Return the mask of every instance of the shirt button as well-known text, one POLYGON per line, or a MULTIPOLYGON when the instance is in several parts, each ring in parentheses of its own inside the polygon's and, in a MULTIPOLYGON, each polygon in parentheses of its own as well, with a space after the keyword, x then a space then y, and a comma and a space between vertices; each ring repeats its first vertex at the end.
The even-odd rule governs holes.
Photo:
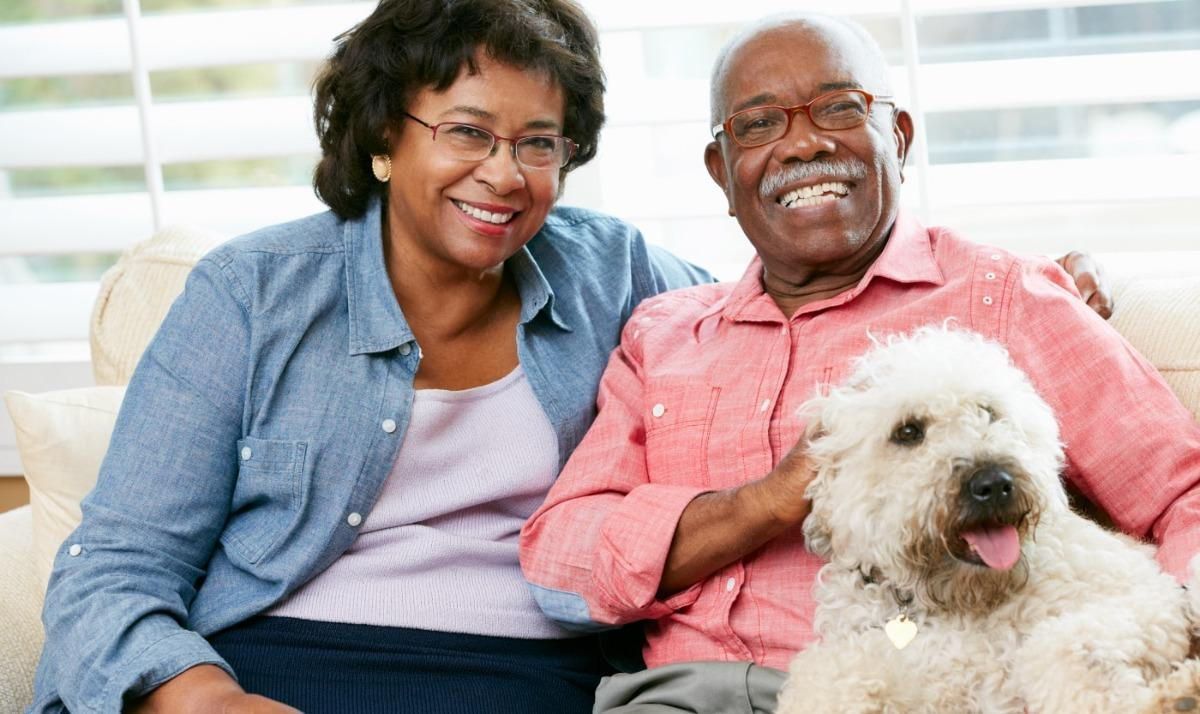
POLYGON ((382 421, 381 427, 385 432, 390 434, 394 432, 397 427, 396 422, 392 419, 389 418, 382 421))
POLYGON ((412 348, 410 343, 403 343, 399 348, 399 353, 403 356, 407 356, 411 354, 412 348))
POLYGON ((242 460, 246 461, 250 460, 252 456, 252 452, 251 448, 247 446, 242 448, 240 454, 242 460))
POLYGON ((995 280, 997 275, 993 272, 988 272, 985 276, 987 280, 995 280))
POLYGON ((984 296, 982 300, 984 304, 989 306, 993 304, 993 298, 990 296, 984 296))
POLYGON ((80 555, 82 551, 82 547, 78 544, 72 544, 68 550, 69 555, 73 557, 80 555))
POLYGON ((726 582, 725 588, 727 592, 732 592, 736 585, 736 578, 730 577, 726 582))
POLYGON ((760 406, 759 411, 762 412, 768 411, 767 410, 770 405, 770 399, 764 399, 760 406))
POLYGON ((651 412, 656 419, 662 417, 665 413, 666 409, 664 405, 660 403, 653 405, 651 412))
POLYGON ((360 525, 362 521, 362 517, 358 512, 353 512, 348 515, 347 519, 347 523, 352 527, 356 527, 360 525))

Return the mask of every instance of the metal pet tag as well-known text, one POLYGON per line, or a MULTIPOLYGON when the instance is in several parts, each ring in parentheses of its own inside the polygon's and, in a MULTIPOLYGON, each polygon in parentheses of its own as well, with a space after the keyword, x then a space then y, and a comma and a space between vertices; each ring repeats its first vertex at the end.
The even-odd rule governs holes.
POLYGON ((907 613, 902 610, 897 616, 887 622, 884 628, 885 633, 894 646, 899 650, 904 649, 915 637, 918 631, 917 625, 912 621, 907 618, 907 613))

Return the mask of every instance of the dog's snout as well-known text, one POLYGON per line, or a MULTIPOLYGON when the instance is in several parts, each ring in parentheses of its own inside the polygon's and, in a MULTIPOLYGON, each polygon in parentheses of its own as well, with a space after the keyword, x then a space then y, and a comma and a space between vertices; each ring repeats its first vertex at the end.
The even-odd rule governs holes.
POLYGON ((995 465, 988 465, 974 472, 968 482, 967 488, 971 498, 981 505, 1002 506, 1009 504, 1014 492, 1014 479, 1008 472, 995 465))

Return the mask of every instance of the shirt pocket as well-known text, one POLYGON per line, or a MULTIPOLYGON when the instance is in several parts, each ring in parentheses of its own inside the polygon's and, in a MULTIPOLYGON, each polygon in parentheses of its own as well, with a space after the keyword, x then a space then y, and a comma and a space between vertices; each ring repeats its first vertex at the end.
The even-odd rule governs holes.
POLYGON ((655 483, 708 487, 710 484, 708 458, 709 439, 721 389, 701 377, 657 380, 648 384, 644 406, 644 416, 646 447, 646 463, 650 482, 655 483))
POLYGON ((304 468, 308 442, 263 439, 247 436, 237 442, 239 468, 229 516, 221 540, 229 553, 250 564, 257 563, 273 550, 294 527, 305 496, 304 468))

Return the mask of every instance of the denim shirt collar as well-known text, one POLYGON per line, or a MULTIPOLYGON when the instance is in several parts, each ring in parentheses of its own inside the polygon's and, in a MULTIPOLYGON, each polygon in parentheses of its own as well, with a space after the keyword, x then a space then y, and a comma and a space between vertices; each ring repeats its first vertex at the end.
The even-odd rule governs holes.
MULTIPOLYGON (((363 217, 346 221, 342 230, 346 257, 346 283, 349 317, 349 353, 353 355, 382 352, 396 348, 415 338, 396 299, 384 262, 382 238, 382 200, 373 197, 363 217)), ((572 330, 554 306, 554 292, 527 246, 523 247, 506 262, 506 268, 511 268, 521 301, 521 324, 527 323, 545 311, 552 324, 567 332, 572 330)))

